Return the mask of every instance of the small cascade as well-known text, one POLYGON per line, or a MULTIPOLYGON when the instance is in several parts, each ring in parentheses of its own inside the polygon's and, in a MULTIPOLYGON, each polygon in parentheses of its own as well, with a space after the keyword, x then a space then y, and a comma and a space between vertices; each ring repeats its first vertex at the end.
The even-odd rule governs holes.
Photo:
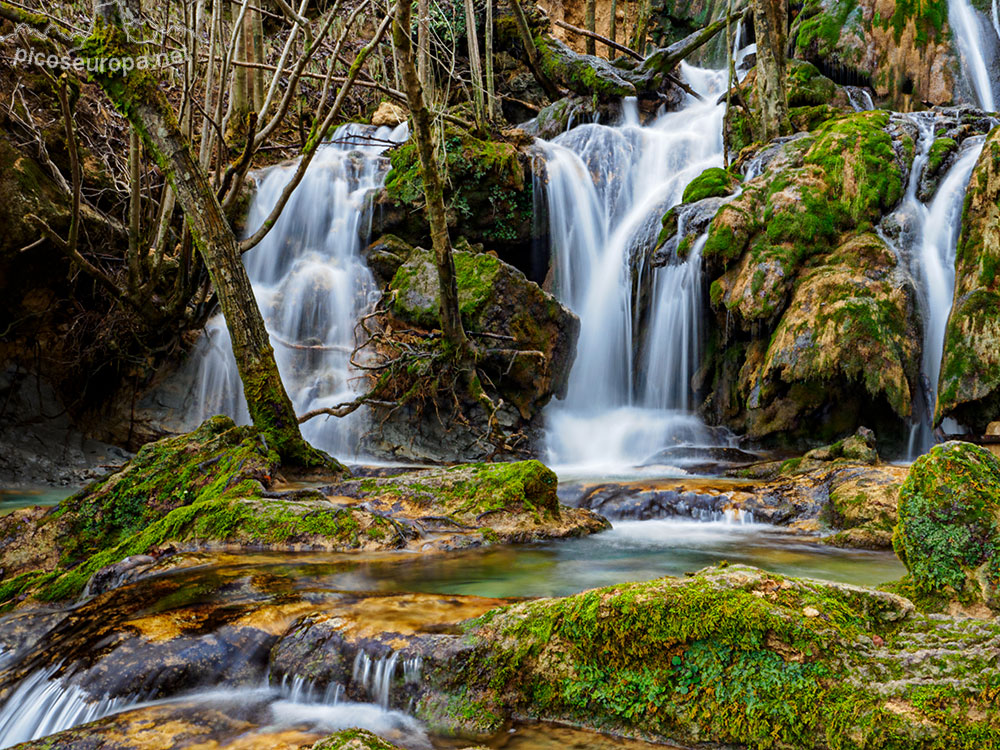
POLYGON ((685 186, 708 167, 721 166, 723 157, 722 126, 725 105, 715 103, 726 82, 726 74, 682 65, 683 76, 706 100, 691 99, 684 110, 663 114, 648 126, 641 126, 635 101, 627 101, 622 122, 615 126, 592 124, 579 126, 540 146, 545 161, 545 183, 557 296, 581 317, 581 331, 566 400, 549 405, 546 414, 549 461, 557 466, 593 469, 637 466, 670 443, 711 444, 711 433, 691 412, 691 381, 700 359, 701 282, 700 277, 700 244, 684 259, 651 271, 647 302, 637 285, 658 236, 662 214, 680 202, 685 186))
MULTIPOLYGON (((977 98, 978 105, 983 109, 991 112, 995 111, 993 84, 990 76, 991 58, 988 54, 997 46, 992 40, 988 40, 975 10, 968 0, 949 0, 949 22, 954 32, 963 61, 963 66, 966 71, 977 98)), ((1000 35, 1000 23, 997 19, 997 2, 993 0, 993 24, 1000 35)))
POLYGON ((362 649, 356 655, 353 663, 352 674, 353 682, 363 687, 370 698, 385 710, 389 707, 389 693, 399 660, 399 654, 394 651, 386 656, 373 658, 362 649))
POLYGON ((856 112, 866 111, 870 111, 875 109, 874 103, 869 90, 863 87, 855 86, 843 86, 852 107, 856 112))
POLYGON ((982 137, 968 139, 959 157, 942 180, 929 206, 919 205, 919 239, 915 238, 910 255, 911 270, 918 284, 924 325, 922 345, 921 371, 923 387, 923 399, 915 402, 915 417, 909 441, 908 454, 911 459, 929 450, 934 442, 933 423, 946 327, 953 300, 955 279, 955 254, 960 231, 963 205, 967 186, 985 141, 982 137))
POLYGON ((282 677, 278 690, 281 698, 297 703, 336 705, 342 701, 344 696, 344 688, 340 683, 332 682, 324 688, 319 686, 313 681, 299 675, 286 675, 282 677))
MULTIPOLYGON (((355 342, 355 325, 359 315, 371 305, 378 292, 370 272, 361 255, 370 228, 370 195, 382 185, 389 166, 384 150, 408 137, 406 124, 393 129, 348 124, 338 129, 330 143, 320 148, 271 232, 244 260, 259 305, 266 322, 282 378, 298 413, 351 400, 356 396, 358 372, 351 366, 350 358, 355 342)), ((224 413, 245 424, 249 417, 225 322, 221 315, 210 321, 191 363, 195 373, 187 419, 190 427, 213 414, 224 413)), ((344 419, 314 419, 303 426, 303 435, 315 445, 341 457, 356 457, 365 419, 360 410, 344 419)), ((262 224, 294 173, 294 164, 270 168, 260 179, 246 225, 252 231, 262 224)))
POLYGON ((105 697, 96 699, 77 686, 66 684, 64 680, 53 678, 59 667, 55 666, 35 673, 22 680, 0 709, 0 748, 6 748, 98 719, 138 703, 139 698, 105 697))

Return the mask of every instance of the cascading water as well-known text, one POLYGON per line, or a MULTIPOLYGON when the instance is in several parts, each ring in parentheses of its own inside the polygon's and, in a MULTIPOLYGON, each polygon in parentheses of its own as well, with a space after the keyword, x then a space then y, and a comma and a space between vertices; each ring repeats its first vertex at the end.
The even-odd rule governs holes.
MULTIPOLYGON (((949 0, 949 22, 955 33, 961 55, 980 107, 991 112, 995 110, 993 85, 990 76, 987 51, 992 49, 995 45, 987 41, 982 25, 975 11, 968 0, 949 0)), ((1000 26, 996 19, 996 1, 994 0, 993 9, 993 19, 1000 35, 1000 26)))
POLYGON ((6 748, 104 717, 138 702, 138 698, 94 698, 77 686, 67 684, 54 676, 59 669, 58 665, 37 672, 23 679, 0 708, 0 748, 6 748))
MULTIPOLYGON (((388 166, 384 151, 394 143, 402 142, 408 135, 406 126, 376 129, 350 124, 337 129, 332 143, 321 147, 271 232, 244 260, 271 337, 282 378, 298 414, 354 399, 357 373, 350 363, 356 321, 378 292, 360 252, 369 227, 368 197, 382 185, 388 166)), ((187 420, 193 425, 213 414, 225 413, 242 423, 250 421, 225 322, 219 315, 210 322, 193 360, 196 372, 187 420)), ((360 410, 344 419, 314 419, 303 426, 304 436, 315 445, 340 457, 356 457, 364 418, 360 410)), ((294 165, 270 168, 259 183, 247 222, 251 232, 262 224, 293 174, 294 165)))
POLYGON ((548 142, 538 143, 545 159, 545 181, 557 296, 581 317, 581 332, 566 399, 549 406, 546 413, 549 460, 556 466, 615 470, 640 464, 674 441, 709 443, 708 429, 690 412, 691 379, 699 363, 701 302, 700 242, 683 262, 653 270, 643 330, 637 332, 640 302, 632 284, 657 238, 663 213, 680 202, 685 186, 705 169, 723 164, 722 122, 725 105, 715 103, 726 82, 726 73, 702 70, 684 64, 681 72, 704 101, 694 99, 681 111, 664 114, 647 127, 640 126, 635 101, 627 101, 620 125, 583 124, 548 142))
MULTIPOLYGON (((911 268, 919 288, 924 325, 923 331, 921 369, 923 385, 923 401, 918 404, 908 447, 909 458, 913 458, 927 451, 934 444, 933 421, 946 326, 953 300, 955 276, 954 261, 961 225, 962 211, 966 189, 973 169, 983 147, 983 138, 977 137, 968 141, 959 157, 942 180, 930 204, 926 207, 908 194, 908 199, 914 203, 919 225, 919 235, 914 237, 910 260, 911 268)), ((911 176, 910 191, 915 191, 915 178, 911 176)), ((932 137, 925 133, 922 142, 932 137)))

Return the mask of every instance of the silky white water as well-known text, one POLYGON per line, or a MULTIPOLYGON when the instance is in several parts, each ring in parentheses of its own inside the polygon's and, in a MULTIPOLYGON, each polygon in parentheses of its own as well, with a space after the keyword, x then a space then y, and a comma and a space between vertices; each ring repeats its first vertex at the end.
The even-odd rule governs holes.
MULTIPOLYGON (((915 229, 910 259, 911 270, 917 284, 923 323, 921 374, 923 393, 915 398, 914 421, 908 448, 909 457, 913 458, 927 451, 934 443, 933 420, 944 345, 945 331, 953 300, 955 277, 954 265, 965 194, 972 172, 983 146, 983 137, 969 139, 957 160, 942 180, 930 204, 921 204, 915 197, 918 169, 922 169, 924 164, 915 162, 906 199, 917 223, 915 229)), ((926 144, 933 136, 933 121, 922 120, 921 157, 926 164, 926 144)))
MULTIPOLYGON (((993 85, 990 75, 990 61, 988 54, 995 46, 991 40, 987 41, 985 31, 975 11, 968 0, 949 0, 949 22, 957 39, 959 51, 963 59, 963 64, 974 90, 980 107, 991 112, 995 110, 993 85)), ((993 6, 993 22, 997 25, 996 12, 996 2, 993 6)), ((1000 25, 998 25, 998 34, 1000 34, 1000 25)))
MULTIPOLYGON (((368 199, 382 184, 389 164, 383 153, 391 144, 407 139, 407 126, 377 129, 350 124, 338 128, 330 144, 321 147, 269 235, 243 258, 273 344, 279 370, 297 413, 351 401, 362 387, 350 362, 358 316, 373 304, 379 293, 361 252, 369 234, 370 218, 368 199)), ((241 424, 250 421, 225 322, 221 315, 210 321, 193 357, 195 376, 187 418, 191 427, 211 415, 225 413, 241 424)), ((342 458, 357 458, 366 419, 362 409, 345 418, 316 417, 303 425, 303 436, 314 445, 342 458)), ((294 164, 271 168, 260 179, 246 224, 251 232, 261 225, 294 173, 294 164)))
POLYGON ((683 110, 662 115, 648 126, 640 126, 635 101, 626 101, 622 122, 616 125, 592 124, 578 126, 549 142, 542 142, 556 295, 581 317, 581 331, 566 398, 546 408, 548 461, 564 470, 619 469, 640 464, 671 443, 709 443, 708 431, 691 412, 691 379, 699 363, 701 306, 700 243, 684 261, 649 271, 653 275, 645 311, 641 311, 634 281, 641 274, 646 256, 655 244, 663 214, 679 202, 688 183, 706 168, 723 164, 722 122, 725 105, 715 103, 726 82, 726 74, 683 65, 681 74, 706 100, 691 99, 683 110))

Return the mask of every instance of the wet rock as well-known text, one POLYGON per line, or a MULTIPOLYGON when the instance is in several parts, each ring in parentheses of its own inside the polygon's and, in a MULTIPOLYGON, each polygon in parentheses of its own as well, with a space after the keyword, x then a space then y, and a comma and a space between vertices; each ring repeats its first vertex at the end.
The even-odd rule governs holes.
MULTIPOLYGON (((478 370, 485 374, 484 386, 499 407, 496 417, 508 435, 523 432, 522 451, 526 452, 539 428, 537 417, 551 398, 564 395, 575 354, 579 327, 579 318, 519 271, 491 254, 468 249, 454 252, 459 304, 465 329, 479 346, 478 370)), ((376 426, 365 438, 372 451, 401 460, 425 461, 482 460, 496 450, 483 436, 490 430, 481 403, 468 397, 460 383, 448 388, 440 370, 428 371, 415 367, 394 373, 391 388, 399 403, 373 405, 376 426), (434 374, 438 379, 428 386, 427 376, 434 374)), ((386 294, 390 316, 382 322, 386 337, 401 337, 405 345, 428 348, 428 359, 434 355, 435 340, 405 341, 406 330, 414 329, 432 331, 438 328, 438 279, 431 252, 418 248, 396 272, 386 294)))
POLYGON ((496 609, 465 625, 463 636, 448 636, 471 647, 472 655, 443 664, 436 659, 450 656, 440 642, 432 645, 417 638, 399 644, 423 653, 424 675, 415 710, 429 725, 461 731, 470 717, 499 730, 510 715, 561 721, 681 744, 757 745, 776 741, 795 746, 823 746, 833 724, 857 737, 876 730, 880 739, 918 748, 929 742, 947 746, 970 734, 989 744, 1000 739, 995 723, 997 709, 979 687, 985 675, 996 675, 995 655, 1000 639, 1000 626, 988 622, 970 628, 966 620, 917 615, 911 602, 897 595, 859 587, 775 575, 750 567, 719 565, 688 577, 614 586, 560 599, 545 599, 496 609), (942 700, 929 706, 918 697, 930 684, 942 700), (761 723, 731 720, 750 711, 761 723), (753 686, 720 692, 718 684, 753 686), (647 684, 658 686, 654 694, 642 688, 647 684))
POLYGON ((710 279, 710 303, 717 316, 719 345, 711 363, 706 364, 703 381, 712 388, 704 408, 711 421, 727 425, 768 445, 803 446, 849 434, 865 423, 886 440, 902 441, 919 383, 919 314, 914 283, 894 252, 871 228, 898 203, 912 156, 912 131, 885 112, 864 112, 825 123, 807 136, 783 143, 762 174, 745 181, 741 195, 721 207, 711 223, 702 256, 710 279))
POLYGON ((0 519, 0 530, 10 541, 0 551, 0 605, 13 606, 29 595, 46 602, 78 596, 90 580, 90 596, 156 571, 162 563, 148 560, 185 552, 217 548, 333 551, 417 548, 451 548, 581 535, 606 529, 608 522, 591 512, 559 507, 555 474, 536 461, 500 464, 481 464, 393 477, 338 482, 321 490, 274 488, 279 460, 252 428, 236 427, 228 416, 209 419, 195 432, 146 445, 130 465, 51 509, 18 513, 0 519))
POLYGON ((902 110, 915 101, 946 105, 956 98, 958 83, 955 77, 957 54, 952 42, 957 33, 948 27, 946 6, 911 5, 880 0, 851 0, 845 3, 834 0, 807 0, 793 22, 789 38, 794 45, 794 56, 813 62, 843 83, 871 86, 879 97, 887 98, 902 110))
POLYGON ((967 443, 953 441, 937 445, 914 463, 899 493, 899 520, 893 539, 893 547, 909 572, 907 587, 923 603, 938 609, 953 600, 970 607, 982 602, 995 611, 1000 611, 1000 460, 983 448, 967 443))
POLYGON ((391 234, 384 234, 363 250, 364 259, 371 270, 378 284, 383 287, 390 282, 399 268, 403 265, 413 252, 414 248, 403 240, 391 234))
POLYGON ((408 114, 404 108, 391 102, 385 101, 380 104, 372 116, 371 125, 378 127, 396 127, 407 120, 408 114))
POLYGON ((949 416, 982 434, 988 423, 1000 417, 1000 278, 997 273, 1000 260, 1000 128, 993 128, 972 174, 966 196, 962 219, 962 230, 956 253, 956 278, 954 302, 947 324, 938 393, 935 422, 949 416))

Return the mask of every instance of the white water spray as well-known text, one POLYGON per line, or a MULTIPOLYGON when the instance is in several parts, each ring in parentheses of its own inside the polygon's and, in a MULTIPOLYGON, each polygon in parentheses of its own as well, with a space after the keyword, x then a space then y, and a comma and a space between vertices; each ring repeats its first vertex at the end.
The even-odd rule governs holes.
MULTIPOLYGON (((244 260, 274 347, 278 367, 297 413, 350 401, 356 396, 358 372, 349 363, 355 341, 354 330, 359 314, 370 306, 379 291, 360 253, 369 230, 368 198, 382 185, 388 166, 384 149, 407 138, 407 126, 375 129, 347 124, 336 131, 332 143, 321 147, 271 232, 244 260)), ((209 323, 194 358, 197 373, 188 417, 191 427, 212 414, 225 413, 244 424, 250 420, 225 321, 219 315, 209 323)), ((357 457, 360 435, 365 427, 361 410, 344 419, 315 419, 303 425, 303 434, 311 443, 340 457, 357 457)), ((247 222, 250 231, 261 225, 294 173, 294 166, 281 166, 270 169, 261 179, 247 222)))
POLYGON ((647 127, 640 127, 635 101, 627 102, 622 123, 614 127, 596 124, 578 126, 548 143, 540 142, 546 165, 546 185, 557 296, 581 317, 581 332, 566 400, 551 405, 546 412, 549 460, 557 466, 591 470, 636 466, 672 442, 709 443, 706 427, 691 412, 691 380, 700 358, 699 320, 701 316, 700 245, 675 265, 654 269, 646 314, 640 317, 634 281, 657 238, 663 213, 681 200, 684 187, 706 168, 723 164, 722 121, 725 105, 715 103, 727 75, 683 65, 682 72, 694 89, 705 96, 705 101, 691 100, 683 110, 662 115, 647 127), (647 321, 644 330, 636 330, 639 321, 647 321))
POLYGON ((921 368, 925 401, 918 408, 919 419, 912 427, 908 449, 909 457, 913 458, 929 450, 934 441, 932 426, 944 345, 945 331, 953 300, 955 279, 955 253, 961 227, 962 211, 966 189, 973 169, 983 147, 984 138, 969 139, 960 156, 941 182, 929 206, 921 206, 921 238, 912 250, 911 265, 920 293, 924 325, 921 368))
MULTIPOLYGON (((981 108, 991 112, 995 110, 993 86, 990 76, 987 52, 993 46, 987 43, 982 25, 975 11, 968 0, 949 0, 949 21, 957 39, 960 53, 981 108)), ((996 25, 996 0, 993 2, 993 18, 996 25)), ((1000 35, 1000 23, 997 28, 1000 35)))

